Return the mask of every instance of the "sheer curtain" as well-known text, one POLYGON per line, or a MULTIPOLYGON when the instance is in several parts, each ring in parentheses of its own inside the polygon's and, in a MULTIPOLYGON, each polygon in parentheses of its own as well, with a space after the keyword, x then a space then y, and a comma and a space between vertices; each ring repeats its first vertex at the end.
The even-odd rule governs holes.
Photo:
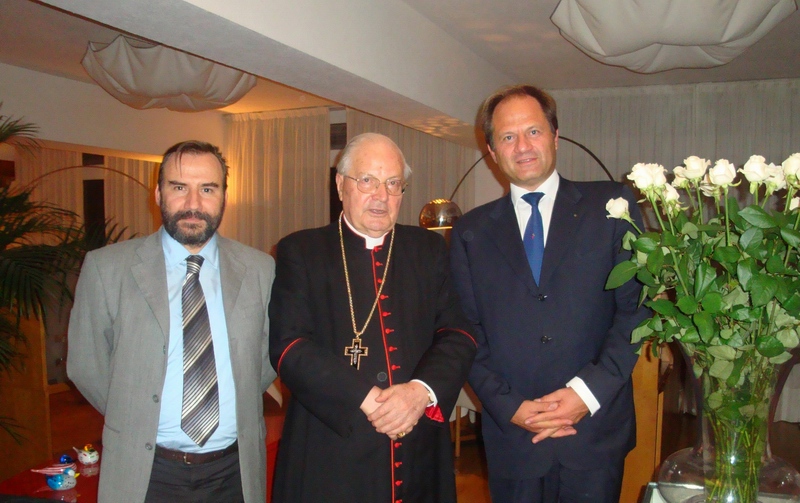
MULTIPOLYGON (((705 84, 555 91, 551 92, 558 103, 559 133, 585 144, 603 161, 617 181, 638 162, 655 162, 671 169, 692 154, 715 161, 723 157, 739 167, 753 154, 763 155, 769 162, 780 163, 791 154, 800 150, 800 79, 705 84)), ((589 156, 577 147, 566 142, 560 142, 558 154, 558 170, 565 177, 576 180, 593 180, 606 179, 605 174, 589 156)))
POLYGON ((220 229, 221 234, 270 253, 279 239, 296 230, 325 225, 328 221, 329 196, 328 191, 330 144, 329 110, 323 107, 296 110, 230 115, 226 117, 226 158, 230 167, 226 214, 220 229))
POLYGON ((155 206, 153 191, 155 186, 157 163, 134 159, 105 156, 103 166, 82 166, 82 156, 80 152, 43 148, 32 154, 24 153, 18 154, 15 185, 22 186, 34 182, 36 187, 32 195, 33 200, 44 201, 74 212, 83 219, 83 180, 104 180, 104 195, 105 217, 117 225, 117 231, 127 227, 126 237, 136 234, 143 236, 150 234, 160 225, 160 217, 155 206))
MULTIPOLYGON (((464 173, 481 155, 479 151, 453 143, 383 119, 351 109, 347 109, 347 131, 348 139, 365 132, 374 132, 383 134, 391 138, 399 146, 412 170, 409 186, 404 195, 398 220, 401 224, 418 225, 420 211, 426 203, 435 198, 449 198, 464 173)), ((474 206, 474 189, 473 176, 469 175, 461 186, 453 199, 465 213, 474 206)))

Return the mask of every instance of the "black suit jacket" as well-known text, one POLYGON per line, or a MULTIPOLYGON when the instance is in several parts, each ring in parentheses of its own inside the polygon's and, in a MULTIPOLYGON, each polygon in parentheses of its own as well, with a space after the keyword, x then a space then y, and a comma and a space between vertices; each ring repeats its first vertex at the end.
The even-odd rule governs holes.
POLYGON ((607 218, 605 206, 610 198, 625 197, 641 228, 641 218, 630 189, 616 182, 573 182, 561 179, 549 228, 539 286, 534 282, 525 254, 514 209, 509 195, 470 211, 457 222, 452 234, 451 259, 455 284, 480 346, 468 380, 484 406, 483 430, 491 473, 504 478, 525 479, 544 475, 554 459, 575 469, 595 467, 610 460, 622 459, 635 443, 635 421, 630 374, 637 360, 636 347, 630 344, 631 331, 648 313, 638 306, 640 285, 633 281, 613 291, 603 289, 611 268, 630 257, 621 248, 621 239, 631 227, 626 221, 607 218), (602 407, 593 416, 587 415, 576 425, 577 435, 531 444, 532 434, 509 422, 523 400, 537 398, 563 387, 574 376, 582 378, 602 407))

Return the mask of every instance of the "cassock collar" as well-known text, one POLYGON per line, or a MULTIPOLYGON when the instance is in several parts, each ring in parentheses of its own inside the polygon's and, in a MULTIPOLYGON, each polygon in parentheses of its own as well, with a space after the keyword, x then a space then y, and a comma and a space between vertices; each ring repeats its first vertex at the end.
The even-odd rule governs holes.
POLYGON ((350 223, 347 219, 343 212, 342 217, 348 228, 355 234, 365 240, 365 248, 370 250, 378 246, 384 245, 385 236, 389 233, 388 232, 381 236, 377 238, 371 237, 364 234, 355 229, 350 223))

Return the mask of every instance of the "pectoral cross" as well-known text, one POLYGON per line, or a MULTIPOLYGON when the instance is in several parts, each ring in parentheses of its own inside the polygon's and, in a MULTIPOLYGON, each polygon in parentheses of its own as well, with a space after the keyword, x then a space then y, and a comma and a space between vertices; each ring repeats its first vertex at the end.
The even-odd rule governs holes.
POLYGON ((345 347, 344 354, 346 356, 350 356, 350 363, 352 367, 359 369, 360 365, 360 358, 368 356, 368 348, 361 345, 361 340, 357 338, 352 340, 352 346, 345 347))

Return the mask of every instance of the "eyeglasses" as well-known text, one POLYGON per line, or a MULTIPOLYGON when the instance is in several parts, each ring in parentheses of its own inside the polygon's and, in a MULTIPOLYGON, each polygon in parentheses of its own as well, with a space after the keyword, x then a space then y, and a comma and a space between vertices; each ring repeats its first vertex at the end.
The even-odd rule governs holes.
POLYGON ((375 194, 381 184, 385 184, 387 192, 390 195, 398 196, 403 194, 408 184, 403 179, 390 179, 383 182, 374 177, 369 175, 365 175, 357 178, 346 175, 342 175, 346 178, 349 178, 356 181, 356 185, 359 191, 366 194, 375 194))

